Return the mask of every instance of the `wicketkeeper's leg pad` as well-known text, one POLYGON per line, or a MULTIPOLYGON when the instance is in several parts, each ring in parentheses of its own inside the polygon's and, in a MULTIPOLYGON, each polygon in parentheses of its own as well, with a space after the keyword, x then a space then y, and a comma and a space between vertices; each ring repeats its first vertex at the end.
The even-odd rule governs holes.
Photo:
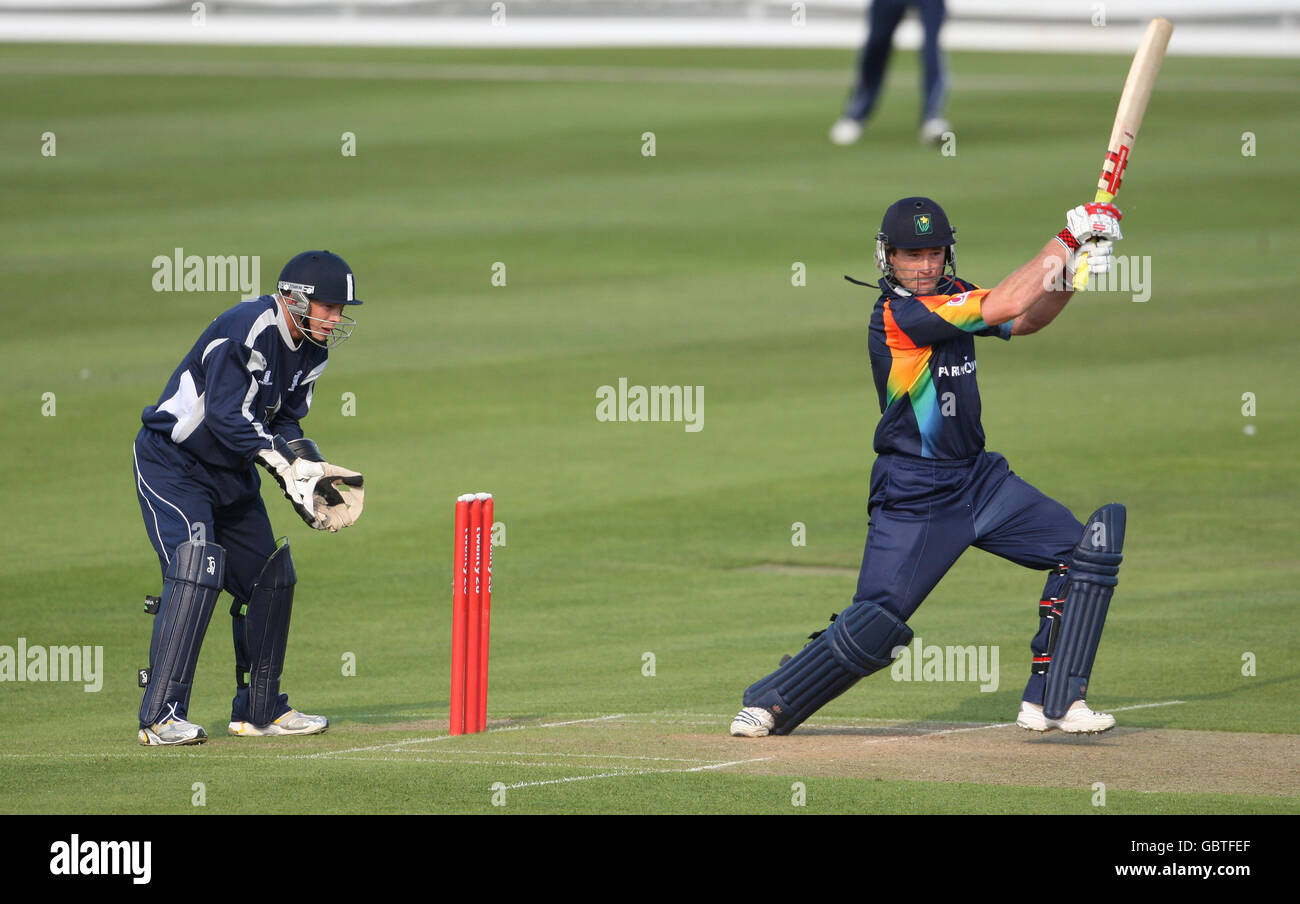
POLYGON ((1061 719, 1073 702, 1085 698, 1092 667, 1104 625, 1109 603, 1117 583, 1126 523, 1126 510, 1122 504, 1109 504, 1096 511, 1086 522, 1083 536, 1075 547, 1069 569, 1069 581, 1060 629, 1046 677, 1044 697, 1044 713, 1048 718, 1061 719))
POLYGON ((150 666, 145 675, 147 681, 139 713, 140 727, 145 728, 163 720, 164 715, 185 719, 195 670, 203 638, 222 587, 227 550, 217 544, 187 541, 176 548, 166 568, 162 593, 155 618, 150 648, 150 666))
POLYGON ((268 724, 280 715, 276 710, 280 700, 279 686, 284 663, 296 577, 288 542, 268 558, 251 592, 244 618, 245 648, 248 663, 247 720, 256 725, 268 724))
POLYGON ((776 671, 747 689, 743 699, 744 705, 762 707, 772 712, 775 723, 771 734, 786 735, 827 703, 841 694, 862 678, 889 665, 895 655, 894 651, 910 642, 914 633, 907 625, 878 605, 870 602, 858 602, 836 617, 827 630, 819 634, 794 657, 781 665, 776 671))

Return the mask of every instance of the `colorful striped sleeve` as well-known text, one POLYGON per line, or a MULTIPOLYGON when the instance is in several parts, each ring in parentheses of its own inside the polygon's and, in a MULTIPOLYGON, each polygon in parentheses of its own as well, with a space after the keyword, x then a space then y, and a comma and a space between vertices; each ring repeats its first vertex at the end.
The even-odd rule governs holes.
MULTIPOLYGON (((896 298, 889 300, 896 329, 905 335, 910 345, 928 346, 965 334, 1002 334, 997 328, 990 328, 983 319, 981 308, 983 300, 991 290, 977 289, 954 295, 942 295, 896 298)), ((890 345, 899 348, 891 340, 890 345)))

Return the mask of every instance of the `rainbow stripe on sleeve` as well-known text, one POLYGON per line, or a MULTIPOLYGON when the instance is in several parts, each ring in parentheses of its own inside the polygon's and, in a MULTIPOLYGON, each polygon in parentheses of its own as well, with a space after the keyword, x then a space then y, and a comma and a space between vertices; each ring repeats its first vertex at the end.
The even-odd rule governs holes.
POLYGON ((907 395, 920 432, 923 455, 928 455, 933 447, 932 439, 937 437, 941 427, 939 405, 929 367, 932 350, 930 346, 918 347, 898 326, 887 300, 883 308, 883 321, 891 357, 891 365, 886 381, 886 408, 903 395, 907 395))
POLYGON ((917 299, 933 313, 966 332, 975 333, 988 327, 982 316, 982 302, 991 290, 979 289, 951 296, 944 295, 922 296, 917 299))

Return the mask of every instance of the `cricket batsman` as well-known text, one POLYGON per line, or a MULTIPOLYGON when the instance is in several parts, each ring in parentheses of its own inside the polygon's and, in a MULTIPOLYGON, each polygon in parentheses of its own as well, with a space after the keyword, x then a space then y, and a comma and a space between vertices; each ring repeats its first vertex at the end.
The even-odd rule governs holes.
POLYGON ((907 621, 967 548, 974 546, 1022 566, 1049 572, 1038 608, 1039 630, 1031 641, 1032 665, 1016 724, 1034 732, 1097 733, 1114 727, 1114 716, 1089 709, 1084 696, 1121 559, 1126 510, 1119 503, 1101 507, 1084 526, 1068 509, 1014 474, 1003 456, 986 450, 976 372, 975 337, 1029 336, 1052 323, 1073 295, 1072 278, 1084 250, 1092 275, 1109 271, 1115 241, 1121 240, 1120 211, 1108 203, 1086 203, 1066 213, 1066 226, 1031 259, 991 289, 982 289, 956 276, 955 233, 944 210, 930 198, 908 197, 887 208, 876 241, 876 263, 883 275, 869 330, 870 361, 882 415, 873 439, 877 457, 871 473, 867 538, 854 601, 794 657, 744 691, 742 708, 729 727, 733 736, 785 735, 862 678, 886 667, 914 636, 907 621))
POLYGON ((208 739, 204 728, 188 720, 188 703, 202 641, 222 588, 230 594, 237 683, 228 733, 242 737, 316 734, 328 729, 327 717, 296 712, 280 690, 296 577, 288 542, 278 545, 261 497, 256 463, 272 474, 299 516, 313 529, 335 532, 356 522, 364 506, 363 475, 328 463, 299 425, 310 409, 314 387, 327 365, 328 350, 348 338, 356 321, 342 313, 346 306, 359 305, 352 270, 342 258, 328 251, 306 251, 289 260, 278 278, 277 292, 235 305, 210 323, 174 371, 157 403, 144 409, 133 451, 136 487, 145 527, 162 569, 162 596, 146 600, 154 618, 148 668, 140 671, 139 743, 147 746, 196 745, 208 739))

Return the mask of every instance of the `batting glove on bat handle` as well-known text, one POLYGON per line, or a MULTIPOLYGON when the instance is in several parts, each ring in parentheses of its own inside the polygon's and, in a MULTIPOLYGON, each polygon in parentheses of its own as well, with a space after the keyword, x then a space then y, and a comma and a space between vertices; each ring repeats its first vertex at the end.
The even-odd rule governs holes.
POLYGON ((1122 218, 1122 212, 1112 204, 1101 202, 1092 202, 1076 207, 1066 213, 1066 229, 1080 244, 1095 239, 1107 239, 1115 241, 1123 238, 1119 223, 1122 218))
POLYGON ((324 467, 320 463, 298 455, 278 433, 273 439, 271 448, 259 451, 257 455, 259 461, 276 480, 285 495, 304 522, 315 529, 323 530, 328 528, 315 509, 314 494, 316 483, 325 475, 324 467))
POLYGON ((1091 273, 1101 274, 1109 271, 1113 253, 1113 242, 1123 238, 1119 223, 1122 218, 1122 212, 1111 203, 1098 200, 1074 208, 1066 213, 1067 227, 1057 236, 1072 252, 1066 267, 1073 275, 1073 289, 1078 290, 1085 288, 1091 273), (1073 239, 1076 247, 1066 239, 1073 239))
POLYGON ((1103 274, 1109 271, 1113 257, 1113 241, 1106 239, 1091 239, 1082 245, 1067 230, 1063 230, 1055 236, 1067 252, 1064 268, 1065 273, 1074 280, 1074 288, 1077 290, 1086 287, 1088 274, 1103 274), (1084 274, 1083 283, 1079 284, 1078 277, 1080 273, 1084 274))

